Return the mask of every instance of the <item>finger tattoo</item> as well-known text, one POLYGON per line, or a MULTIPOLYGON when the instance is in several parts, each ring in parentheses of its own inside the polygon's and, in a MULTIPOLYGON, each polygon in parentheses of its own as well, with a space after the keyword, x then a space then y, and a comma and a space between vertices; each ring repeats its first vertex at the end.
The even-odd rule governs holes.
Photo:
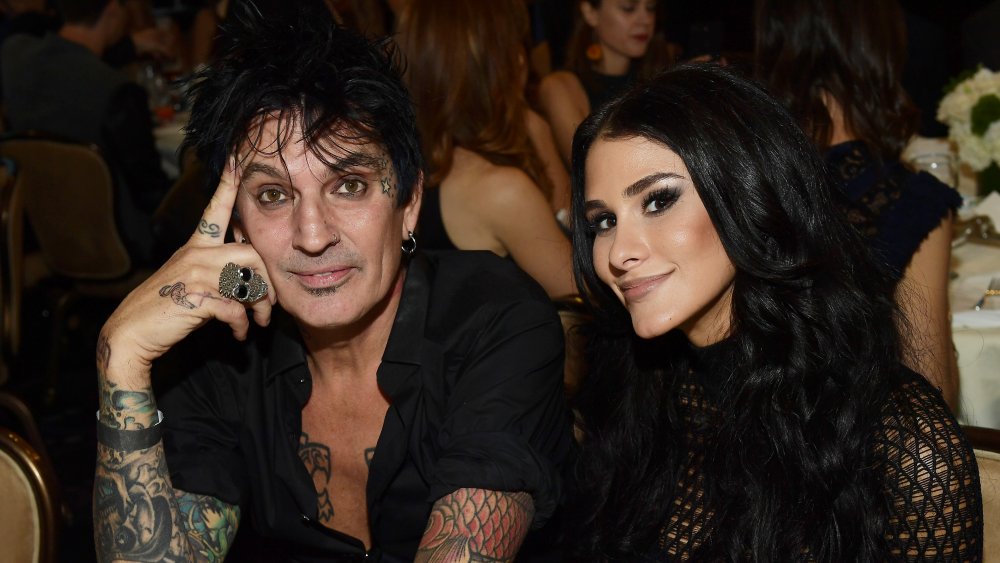
POLYGON ((194 309, 198 307, 187 298, 186 285, 182 282, 177 282, 172 285, 164 285, 159 291, 160 296, 165 297, 170 297, 174 303, 188 309, 194 309))
POLYGON ((218 238, 221 234, 221 229, 219 225, 214 223, 209 224, 206 220, 202 219, 199 225, 199 233, 208 235, 214 238, 218 238))

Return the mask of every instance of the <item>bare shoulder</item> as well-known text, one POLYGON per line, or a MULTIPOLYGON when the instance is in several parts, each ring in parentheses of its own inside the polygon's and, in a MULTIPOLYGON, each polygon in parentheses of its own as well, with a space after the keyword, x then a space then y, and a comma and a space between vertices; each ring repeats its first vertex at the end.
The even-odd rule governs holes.
POLYGON ((555 103, 563 103, 570 102, 575 106, 590 106, 586 93, 580 80, 574 73, 567 71, 556 71, 546 76, 539 85, 539 96, 543 104, 548 107, 555 103))

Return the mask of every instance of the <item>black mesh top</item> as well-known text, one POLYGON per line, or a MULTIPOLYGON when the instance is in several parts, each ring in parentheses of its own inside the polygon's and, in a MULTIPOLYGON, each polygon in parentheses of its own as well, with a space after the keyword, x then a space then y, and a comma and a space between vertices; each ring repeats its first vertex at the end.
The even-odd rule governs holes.
MULTIPOLYGON (((891 504, 888 540, 890 552, 884 559, 896 561, 981 561, 983 554, 983 512, 978 470, 974 455, 952 414, 937 392, 920 376, 907 369, 903 384, 893 393, 872 441, 873 462, 885 467, 884 491, 891 504)), ((718 524, 711 508, 704 503, 703 475, 704 447, 702 439, 689 434, 681 442, 689 450, 687 466, 681 468, 677 494, 653 549, 646 554, 649 561, 717 560, 713 545, 713 530, 718 524)), ((701 383, 707 380, 692 372, 691 379, 680 386, 679 411, 685 423, 715 418, 714 409, 701 383)), ((789 556, 789 560, 815 560, 805 554, 800 558, 789 556)))

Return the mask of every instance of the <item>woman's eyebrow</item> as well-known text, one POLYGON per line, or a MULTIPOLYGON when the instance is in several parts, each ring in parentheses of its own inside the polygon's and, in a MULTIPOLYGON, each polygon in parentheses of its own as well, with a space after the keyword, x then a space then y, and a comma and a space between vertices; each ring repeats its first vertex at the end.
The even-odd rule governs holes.
POLYGON ((683 177, 675 173, 667 173, 661 172, 651 174, 640 179, 626 187, 622 192, 622 199, 630 199, 642 193, 652 185, 662 180, 670 178, 679 179, 683 179, 683 177))

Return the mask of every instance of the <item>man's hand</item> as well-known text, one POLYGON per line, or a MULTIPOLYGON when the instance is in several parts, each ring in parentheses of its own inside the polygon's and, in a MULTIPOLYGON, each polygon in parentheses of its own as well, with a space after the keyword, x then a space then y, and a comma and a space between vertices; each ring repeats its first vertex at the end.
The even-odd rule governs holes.
POLYGON ((115 384, 130 386, 145 386, 149 379, 143 380, 142 373, 148 374, 151 363, 196 329, 212 319, 217 319, 230 325, 235 337, 240 340, 245 339, 249 328, 248 307, 258 325, 267 326, 276 297, 270 283, 266 297, 248 305, 222 297, 219 292, 219 276, 224 266, 229 262, 248 267, 266 277, 264 262, 249 244, 223 243, 238 192, 238 175, 234 164, 225 173, 194 234, 163 266, 141 285, 129 294, 108 320, 102 331, 98 368, 115 384))
POLYGON ((434 505, 426 529, 415 558, 416 563, 460 563, 476 561, 513 561, 527 533, 534 515, 534 504, 531 496, 524 492, 503 492, 468 488, 459 490, 438 500, 434 505))

